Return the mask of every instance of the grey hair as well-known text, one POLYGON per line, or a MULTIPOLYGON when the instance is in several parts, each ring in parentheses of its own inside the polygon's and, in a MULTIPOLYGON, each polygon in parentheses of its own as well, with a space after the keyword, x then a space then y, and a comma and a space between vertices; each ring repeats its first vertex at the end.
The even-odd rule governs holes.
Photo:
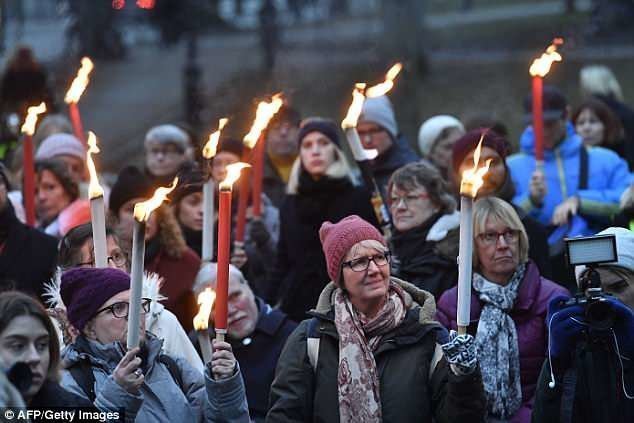
POLYGON ((163 124, 152 128, 147 132, 144 142, 146 146, 151 143, 167 144, 170 143, 175 145, 181 148, 184 153, 191 145, 191 141, 189 135, 184 130, 173 124, 163 124))
MULTIPOLYGON (((211 284, 215 284, 217 276, 217 263, 204 263, 201 267, 196 276, 194 285, 192 289, 196 296, 211 284)), ((242 272, 234 265, 230 264, 229 267, 229 280, 234 279, 241 284, 249 285, 242 272)))
POLYGON ((453 213, 456 209, 456 201, 450 192, 448 185, 437 168, 432 164, 425 160, 410 163, 400 168, 393 173, 388 183, 388 202, 390 202, 391 194, 393 187, 406 191, 411 191, 423 186, 433 203, 437 205, 441 211, 445 214, 453 213))

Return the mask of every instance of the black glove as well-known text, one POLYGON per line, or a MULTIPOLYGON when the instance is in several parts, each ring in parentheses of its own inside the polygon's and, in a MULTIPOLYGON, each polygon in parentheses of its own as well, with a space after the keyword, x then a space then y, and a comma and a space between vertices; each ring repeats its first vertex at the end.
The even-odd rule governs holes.
POLYGON ((271 236, 263 221, 260 219, 253 219, 249 225, 249 238, 255 243, 257 247, 263 247, 267 245, 271 238, 271 236))

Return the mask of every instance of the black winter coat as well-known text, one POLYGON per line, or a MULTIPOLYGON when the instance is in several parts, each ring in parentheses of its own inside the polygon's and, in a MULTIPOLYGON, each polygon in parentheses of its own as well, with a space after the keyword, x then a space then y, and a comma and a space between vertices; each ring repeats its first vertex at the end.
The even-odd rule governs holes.
MULTIPOLYGON (((439 347, 437 343, 447 336, 446 331, 432 319, 436 309, 431 294, 418 289, 412 285, 393 278, 414 300, 402 324, 384 336, 374 353, 379 377, 383 422, 432 422, 432 417, 437 423, 462 422, 482 422, 485 414, 485 399, 479 370, 468 376, 456 376, 451 371, 443 357, 432 370, 432 358, 439 347)), ((271 407, 266 422, 340 422, 337 384, 339 361, 339 338, 334 321, 334 308, 329 302, 335 286, 329 283, 321 296, 316 310, 310 313, 318 320, 317 330, 320 340, 317 364, 315 373, 307 355, 307 338, 311 320, 304 320, 289 338, 280 358, 271 390, 271 407)))
POLYGON ((45 408, 60 407, 69 408, 84 407, 96 410, 91 402, 85 398, 84 398, 66 390, 57 383, 56 382, 46 381, 42 386, 39 392, 32 399, 28 406, 30 408, 45 408))
POLYGON ((551 380, 549 361, 545 362, 539 378, 533 408, 532 423, 556 423, 563 422, 586 423, 626 423, 634 422, 634 399, 626 398, 623 389, 630 395, 634 394, 634 366, 629 359, 622 359, 624 382, 621 377, 621 364, 617 358, 612 335, 608 333, 607 338, 596 340, 587 344, 583 341, 577 346, 572 363, 567 365, 553 361, 553 365, 556 383, 554 388, 548 387, 551 380))
MULTIPOLYGON (((268 409, 269 392, 274 378, 275 370, 279 357, 288 337, 298 325, 290 320, 282 311, 272 308, 262 300, 256 297, 259 310, 259 317, 254 332, 242 340, 234 340, 228 338, 233 350, 236 359, 239 363, 245 386, 250 418, 256 422, 263 422, 268 409)), ((192 331, 189 336, 200 354, 197 334, 192 331)))
POLYGON ((435 226, 442 214, 438 213, 418 228, 403 232, 394 230, 391 241, 392 251, 394 255, 393 266, 393 274, 399 278, 410 282, 419 288, 429 292, 438 300, 444 291, 452 287, 457 283, 458 277, 457 259, 459 242, 459 228, 449 228, 446 236, 442 240, 434 241, 426 239, 431 229, 435 226))
POLYGON ((282 310, 292 319, 299 322, 306 317, 306 312, 315 306, 320 293, 330 279, 327 273, 327 267, 318 233, 322 223, 328 221, 335 223, 350 215, 357 215, 379 228, 370 200, 370 194, 365 190, 355 186, 347 179, 335 179, 323 178, 318 181, 306 180, 310 177, 306 174, 300 180, 299 194, 287 196, 280 211, 280 236, 276 263, 268 283, 269 293, 266 299, 271 305, 280 300, 282 310))
POLYGON ((392 174, 401 167, 409 163, 419 161, 419 157, 410 146, 407 140, 403 135, 399 135, 393 143, 391 147, 381 155, 374 159, 371 163, 372 172, 383 199, 387 199, 387 185, 392 174))
POLYGON ((6 206, 0 212, 0 283, 13 283, 15 289, 37 297, 42 301, 43 285, 50 280, 54 273, 57 260, 57 239, 26 225, 19 221, 15 214, 11 203, 7 200, 6 206))

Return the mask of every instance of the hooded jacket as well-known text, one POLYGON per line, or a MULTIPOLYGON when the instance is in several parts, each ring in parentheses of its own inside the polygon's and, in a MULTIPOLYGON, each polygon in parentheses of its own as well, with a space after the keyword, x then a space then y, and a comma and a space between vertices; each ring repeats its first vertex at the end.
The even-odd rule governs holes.
MULTIPOLYGON (((175 381, 164 363, 158 361, 163 342, 150 334, 146 334, 147 357, 142 367, 145 380, 137 394, 131 394, 116 383, 112 375, 114 370, 124 354, 124 348, 119 343, 99 344, 88 340, 82 335, 62 353, 69 367, 78 364, 80 360, 89 360, 95 381, 95 407, 102 411, 118 411, 123 407, 126 422, 209 422, 249 422, 248 410, 242 378, 238 367, 233 377, 216 382, 211 376, 209 367, 205 371, 204 376, 181 358, 174 358, 180 372, 182 387, 175 381)), ((63 372, 61 385, 66 389, 84 398, 88 397, 68 370, 63 372)))
MULTIPOLYGON (((520 369, 520 378, 522 393, 522 406, 511 419, 511 423, 529 423, 537 381, 541 367, 546 355, 547 333, 545 320, 549 301, 553 298, 560 295, 569 296, 568 291, 551 281, 541 277, 537 266, 530 261, 520 285, 514 308, 508 312, 515 324, 518 338, 520 369)), ((457 329, 457 286, 445 292, 439 300, 437 318, 447 329, 457 329)), ((472 288, 470 302, 470 324, 467 331, 475 336, 483 305, 476 293, 472 288)))
MULTIPOLYGON (((383 336, 378 347, 374 352, 379 378, 383 422, 431 422, 434 418, 438 423, 459 422, 482 422, 485 412, 485 402, 480 373, 477 369, 472 375, 456 376, 449 369, 438 343, 448 335, 433 318, 435 311, 435 303, 432 295, 396 278, 390 279, 401 286, 407 294, 408 311, 404 320, 399 326, 383 336)), ((318 360, 314 372, 307 355, 307 342, 311 320, 304 320, 289 338, 280 358, 271 390, 271 406, 266 422, 340 422, 337 384, 339 355, 339 337, 334 321, 334 307, 332 303, 332 296, 336 288, 332 281, 322 292, 316 308, 309 313, 318 321, 317 329, 320 339, 318 360)))
POLYGON ((588 148, 588 189, 579 190, 580 157, 580 149, 584 148, 581 138, 575 133, 572 124, 568 122, 566 128, 566 138, 552 150, 544 149, 544 171, 547 190, 542 206, 538 208, 531 204, 529 188, 531 176, 535 169, 534 138, 532 127, 526 129, 520 139, 520 153, 511 156, 506 160, 516 191, 513 202, 524 209, 527 213, 544 225, 549 225, 555 208, 569 197, 578 196, 580 203, 579 213, 586 221, 590 229, 586 235, 594 233, 607 225, 611 216, 618 212, 619 199, 623 191, 628 187, 630 179, 627 163, 612 151, 599 147, 588 148))

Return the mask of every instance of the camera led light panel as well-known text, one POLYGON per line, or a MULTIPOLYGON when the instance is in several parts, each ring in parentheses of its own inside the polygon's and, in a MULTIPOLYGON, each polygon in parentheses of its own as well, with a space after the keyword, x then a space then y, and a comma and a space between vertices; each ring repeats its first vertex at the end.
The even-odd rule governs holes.
POLYGON ((567 254, 569 259, 570 265, 582 265, 617 262, 616 241, 614 235, 600 235, 598 236, 573 238, 569 239, 565 239, 567 254))

